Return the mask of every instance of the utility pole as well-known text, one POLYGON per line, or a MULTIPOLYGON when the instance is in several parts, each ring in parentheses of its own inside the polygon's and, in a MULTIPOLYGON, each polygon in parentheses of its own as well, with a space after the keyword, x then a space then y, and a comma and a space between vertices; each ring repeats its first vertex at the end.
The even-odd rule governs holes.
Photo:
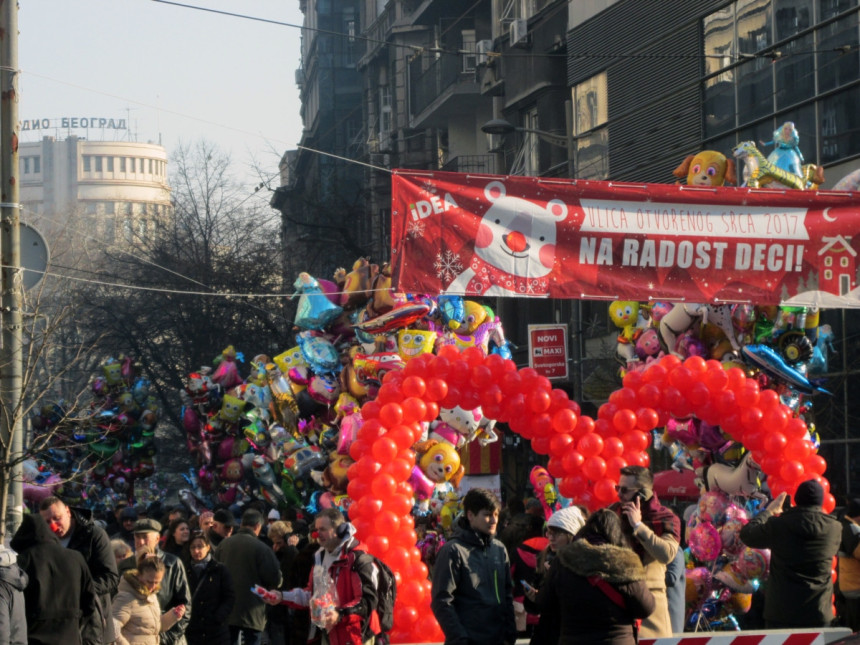
POLYGON ((2 318, 2 346, 0 352, 0 434, 4 447, 12 447, 3 457, 5 462, 0 470, 0 478, 8 477, 11 481, 1 480, 0 492, 9 490, 12 500, 9 508, 9 495, 3 495, 0 501, 0 519, 5 518, 7 530, 13 533, 21 523, 23 499, 21 453, 23 449, 23 426, 21 416, 22 372, 23 367, 22 322, 23 286, 21 272, 20 239, 20 204, 18 144, 19 125, 18 121, 19 79, 18 50, 18 0, 0 0, 0 98, 0 260, 0 314, 2 318), (13 469, 8 468, 8 463, 20 461, 13 469))

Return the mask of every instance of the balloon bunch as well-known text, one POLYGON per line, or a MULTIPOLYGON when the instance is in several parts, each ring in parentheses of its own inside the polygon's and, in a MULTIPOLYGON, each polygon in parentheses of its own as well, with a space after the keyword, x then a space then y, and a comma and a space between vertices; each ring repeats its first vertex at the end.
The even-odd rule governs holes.
POLYGON ((732 501, 730 497, 721 491, 710 491, 702 494, 695 511, 688 521, 687 528, 688 547, 685 552, 687 570, 687 627, 693 631, 712 631, 738 629, 737 616, 749 611, 753 594, 767 575, 770 551, 749 549, 739 538, 740 529, 748 522, 748 511, 732 501))
MULTIPOLYGON (((189 374, 184 390, 182 415, 188 448, 197 459, 197 468, 186 477, 192 487, 183 497, 197 504, 238 504, 260 497, 273 506, 299 506, 311 513, 332 505, 346 511, 353 500, 347 493, 350 448, 364 422, 359 406, 376 398, 387 373, 402 371, 415 358, 449 346, 458 351, 473 346, 483 355, 489 353, 511 356, 501 323, 490 308, 457 296, 419 297, 396 292, 391 288, 390 270, 359 258, 350 272, 338 268, 332 282, 301 273, 294 284, 297 298, 295 346, 275 356, 258 355, 250 361, 250 375, 241 374, 244 357, 230 345, 212 364, 189 374)), ((416 440, 408 477, 417 514, 435 516, 437 524, 449 527, 456 502, 447 498, 464 473, 457 449, 475 439, 484 445, 498 439, 492 422, 475 405, 468 409, 440 407, 432 418, 422 422, 422 435, 416 440)))
POLYGON ((90 385, 91 401, 82 409, 73 409, 60 402, 42 406, 31 420, 34 431, 33 445, 38 449, 35 457, 24 464, 24 496, 26 501, 34 505, 50 494, 59 493, 71 504, 102 510, 113 508, 119 499, 141 502, 153 501, 164 496, 156 475, 154 431, 160 417, 160 405, 150 390, 150 381, 137 374, 137 367, 131 357, 108 358, 100 365, 100 375, 93 378, 90 385))

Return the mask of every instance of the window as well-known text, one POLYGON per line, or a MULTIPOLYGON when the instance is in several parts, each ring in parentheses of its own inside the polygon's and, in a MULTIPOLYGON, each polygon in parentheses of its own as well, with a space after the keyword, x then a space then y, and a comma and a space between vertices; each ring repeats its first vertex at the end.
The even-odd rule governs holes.
POLYGON ((35 156, 34 158, 33 156, 33 171, 36 175, 41 173, 41 159, 39 156, 35 156))
POLYGON ((574 127, 574 136, 579 135, 596 128, 606 123, 608 118, 608 109, 607 80, 606 73, 602 72, 573 87, 574 127))
POLYGON ((833 258, 829 256, 825 258, 824 266, 828 267, 832 266, 833 262, 833 258))
POLYGON ((461 46, 462 51, 467 52, 462 55, 462 72, 466 73, 470 72, 474 72, 477 66, 476 42, 475 29, 461 30, 461 37, 462 41, 461 46))
POLYGON ((709 15, 703 21, 705 65, 705 74, 710 75, 731 65, 736 50, 735 39, 734 12, 734 3, 727 7, 709 15))
POLYGON ((94 157, 95 161, 95 171, 98 172, 102 172, 103 166, 103 160, 101 156, 96 156, 94 157))
POLYGON ((849 261, 847 257, 843 257, 841 258, 840 259, 840 266, 844 268, 849 266, 849 261))
POLYGON ((86 172, 90 172, 91 170, 91 159, 92 159, 90 155, 84 155, 83 158, 83 171, 86 172))
POLYGON ((392 118, 391 91, 389 85, 384 85, 379 87, 379 132, 380 138, 389 135, 392 129, 392 118))
POLYGON ((148 174, 152 174, 152 159, 147 159, 147 172, 148 174))
POLYGON ((120 156, 119 161, 119 171, 125 173, 126 171, 126 158, 120 156))
POLYGON ((833 272, 832 269, 826 269, 824 272, 824 276, 825 280, 832 280, 833 276, 833 272))
POLYGON ((860 114, 856 108, 860 101, 860 89, 855 87, 827 97, 819 101, 820 164, 826 163, 860 154, 860 114))
POLYGON ((830 90, 854 81, 860 76, 860 65, 858 61, 858 54, 857 50, 845 52, 839 50, 843 47, 858 47, 858 14, 854 12, 841 19, 828 24, 817 30, 818 45, 817 50, 817 64, 819 92, 830 90))
POLYGON ((114 172, 114 158, 112 157, 106 157, 106 171, 112 173, 114 172))
POLYGON ((30 174, 31 170, 30 157, 22 157, 23 165, 23 174, 30 174))

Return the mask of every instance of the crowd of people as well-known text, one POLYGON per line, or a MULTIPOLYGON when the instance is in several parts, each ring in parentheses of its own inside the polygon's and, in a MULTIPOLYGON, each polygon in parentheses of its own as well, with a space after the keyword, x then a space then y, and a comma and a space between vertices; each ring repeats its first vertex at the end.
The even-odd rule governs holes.
MULTIPOLYGON (((305 643, 367 645, 387 642, 383 627, 383 565, 369 554, 346 516, 335 508, 323 509, 315 518, 281 517, 279 511, 251 503, 238 520, 228 508, 190 515, 180 506, 157 518, 143 508, 121 507, 105 522, 95 521, 90 512, 70 507, 57 497, 47 497, 24 520, 7 547, 0 547, 0 644, 125 645, 280 645, 305 643)), ((576 505, 555 511, 547 520, 540 505, 507 512, 502 530, 499 500, 486 488, 467 491, 455 530, 431 561, 431 609, 445 636, 446 645, 494 645, 528 637, 532 645, 580 643, 631 645, 641 637, 663 637, 682 631, 685 608, 683 542, 680 519, 655 496, 650 470, 634 465, 621 470, 617 504, 591 513, 576 505)), ((822 512, 822 486, 813 479, 798 486, 793 506, 781 494, 741 530, 741 539, 750 547, 771 549, 771 570, 762 612, 767 628, 821 628, 833 622, 832 560, 839 551, 840 616, 857 632, 860 609, 860 500, 852 501, 839 519, 822 512)))

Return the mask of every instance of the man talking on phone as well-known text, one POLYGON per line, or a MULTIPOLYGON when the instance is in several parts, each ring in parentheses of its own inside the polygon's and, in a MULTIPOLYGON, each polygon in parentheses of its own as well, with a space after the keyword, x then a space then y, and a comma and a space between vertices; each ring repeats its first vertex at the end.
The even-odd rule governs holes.
POLYGON ((623 530, 634 551, 639 555, 646 572, 646 582, 656 601, 655 610, 649 617, 643 620, 639 632, 639 638, 658 638, 672 636, 672 631, 665 583, 666 565, 674 559, 680 545, 680 520, 671 510, 661 505, 653 490, 653 476, 649 469, 639 466, 628 466, 621 469, 617 490, 620 501, 610 507, 621 516, 623 530))

